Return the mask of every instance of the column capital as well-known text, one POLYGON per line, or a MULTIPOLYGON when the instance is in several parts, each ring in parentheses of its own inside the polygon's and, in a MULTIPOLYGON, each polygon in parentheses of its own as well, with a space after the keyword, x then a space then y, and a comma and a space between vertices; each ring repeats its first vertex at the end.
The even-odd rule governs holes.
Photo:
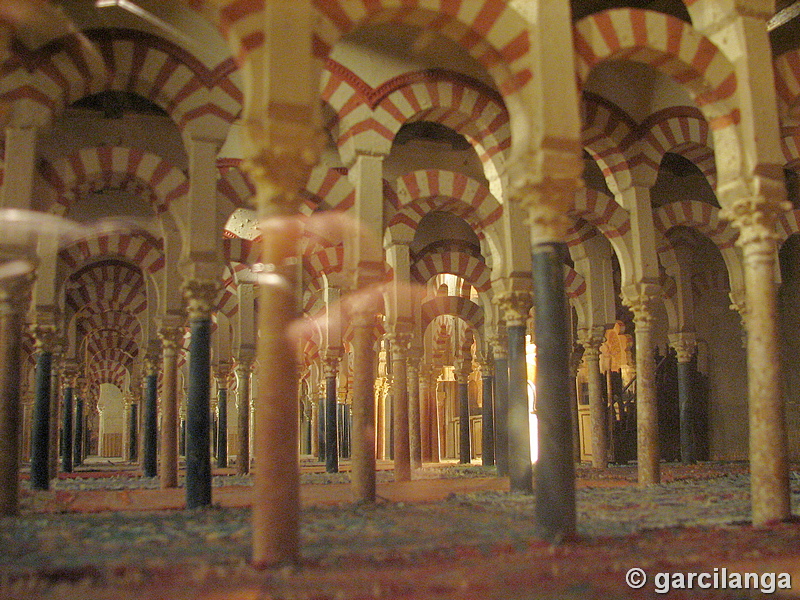
POLYGON ((502 312, 503 318, 507 327, 514 326, 526 326, 531 308, 533 304, 531 294, 523 291, 511 291, 499 294, 495 300, 502 312))
POLYGON ((166 325, 162 324, 158 331, 158 336, 161 341, 164 352, 170 352, 175 353, 181 346, 185 331, 183 325, 166 325))
POLYGON ((411 338, 411 333, 409 332, 399 330, 395 330, 386 334, 386 337, 390 344, 392 353, 396 352, 404 356, 408 355, 407 354, 411 338))
POLYGON ((209 319, 216 305, 216 298, 221 286, 221 281, 192 278, 185 281, 182 286, 183 295, 187 303, 187 311, 190 319, 209 319))
POLYGON ((5 269, 10 267, 17 270, 19 274, 4 277, 0 282, 0 316, 24 314, 27 310, 31 297, 32 284, 34 280, 31 262, 24 260, 17 260, 3 265, 5 269))
POLYGON ((569 355, 569 372, 571 377, 575 378, 582 362, 586 347, 579 343, 577 343, 572 345, 572 349, 569 355))
POLYGON ((691 361, 697 347, 696 333, 692 332, 681 332, 668 334, 670 346, 677 352, 677 358, 679 363, 687 363, 691 361))
POLYGON ((491 347, 494 360, 507 360, 507 333, 505 328, 498 325, 496 334, 489 337, 487 341, 491 347))
POLYGON ((623 303, 630 308, 634 315, 634 320, 636 327, 647 327, 651 326, 655 318, 653 311, 656 302, 661 296, 662 292, 661 288, 658 284, 649 282, 639 282, 624 287, 622 291, 623 303))
POLYGON ((327 379, 328 378, 336 377, 339 369, 339 365, 341 358, 339 354, 331 352, 332 353, 325 353, 322 359, 322 365, 323 377, 327 379))
POLYGON ((775 245, 779 242, 780 237, 776 230, 776 223, 779 216, 792 208, 791 204, 785 200, 785 190, 781 184, 764 178, 757 178, 757 187, 764 188, 764 193, 740 198, 733 201, 725 206, 720 212, 720 217, 731 222, 732 226, 739 230, 739 234, 736 244, 742 248, 745 255, 759 255, 774 260, 775 245))
MULTIPOLYGON (((41 316, 37 316, 35 321, 30 326, 30 333, 34 338, 37 351, 42 352, 53 352, 56 348, 59 342, 59 333, 58 328, 55 322, 45 322, 45 320, 40 321, 41 316)), ((46 321, 54 320, 54 316, 46 318, 46 321)))
POLYGON ((583 355, 587 357, 599 357, 601 345, 605 342, 605 327, 601 326, 596 326, 589 328, 582 328, 578 329, 578 341, 584 350, 583 355))

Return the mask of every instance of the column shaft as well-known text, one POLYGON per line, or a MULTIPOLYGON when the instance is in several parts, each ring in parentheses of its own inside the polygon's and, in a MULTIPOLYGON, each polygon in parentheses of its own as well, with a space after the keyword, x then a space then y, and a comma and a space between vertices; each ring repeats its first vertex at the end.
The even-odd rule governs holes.
POLYGON ((228 464, 227 453, 227 447, 228 443, 227 434, 228 425, 227 412, 227 388, 221 386, 218 390, 218 420, 217 425, 218 429, 217 442, 217 468, 227 468, 228 464))
POLYGON ((66 473, 73 473, 73 467, 72 429, 73 425, 73 387, 67 386, 64 391, 63 402, 63 418, 62 441, 62 470, 66 473))
POLYGON ((19 500, 19 461, 20 419, 20 389, 19 384, 21 329, 22 320, 19 315, 11 311, 4 311, 0 316, 0 516, 9 516, 18 514, 19 500))
POLYGON ((406 364, 405 350, 398 344, 392 344, 392 387, 393 445, 394 471, 395 481, 409 481, 411 477, 411 468, 409 430, 409 413, 406 364))
POLYGON ((318 450, 318 457, 321 462, 325 462, 327 455, 326 440, 325 433, 326 419, 325 398, 321 398, 318 402, 317 413, 317 432, 316 432, 318 440, 317 446, 318 450))
POLYGON ((326 377, 325 420, 325 454, 326 472, 331 473, 337 473, 339 468, 338 461, 339 454, 338 447, 337 399, 337 387, 336 374, 326 377))
POLYGON ((239 367, 236 372, 237 376, 238 414, 237 424, 238 438, 237 463, 237 474, 242 475, 248 474, 250 469, 249 434, 250 424, 249 420, 250 414, 250 384, 249 369, 245 367, 239 367))
POLYGON ((505 476, 509 474, 508 435, 508 401, 509 367, 507 357, 495 357, 495 392, 494 396, 495 402, 495 462, 497 467, 498 475, 505 476))
POLYGON ((603 384, 602 374, 600 370, 599 347, 593 347, 584 354, 586 358, 588 374, 588 388, 592 446, 592 463, 594 468, 605 468, 608 463, 606 403, 602 392, 603 384))
POLYGON ((458 381, 459 417, 459 462, 462 464, 470 464, 471 460, 470 427, 469 392, 467 381, 458 381))
POLYGON ((212 481, 210 447, 210 352, 211 322, 210 318, 192 318, 190 322, 191 329, 189 355, 189 381, 187 399, 186 434, 186 501, 188 509, 209 506, 212 501, 212 481))
POLYGON ((130 407, 129 436, 128 460, 133 463, 138 462, 138 404, 132 403, 130 407))
POLYGON ((482 466, 493 466, 495 463, 494 446, 493 387, 494 379, 493 375, 482 375, 482 392, 483 396, 482 417, 482 466))
POLYGON ((353 363, 353 410, 352 441, 352 481, 354 500, 362 502, 374 502, 376 493, 375 468, 375 410, 374 387, 375 358, 374 345, 374 325, 372 319, 358 314, 353 321, 353 337, 352 341, 353 363))
POLYGON ((507 327, 508 341, 508 436, 508 467, 512 492, 532 493, 533 489, 530 441, 530 424, 527 381, 527 368, 525 342, 526 325, 512 325, 507 327))
POLYGON ((537 369, 536 382, 539 450, 536 468, 536 523, 546 539, 562 539, 574 534, 576 523, 575 480, 570 409, 569 361, 571 346, 568 328, 567 305, 563 275, 563 261, 561 257, 567 253, 565 244, 551 243, 534 245, 532 271, 534 288, 535 338, 537 357, 537 369))
POLYGON ((639 319, 635 321, 636 353, 636 376, 637 445, 638 480, 640 484, 652 484, 660 482, 660 454, 658 430, 658 418, 655 376, 655 364, 653 355, 651 325, 649 320, 639 319))
POLYGON ((144 405, 143 442, 143 473, 145 477, 157 477, 157 472, 158 460, 157 453, 158 441, 157 428, 158 424, 157 409, 157 375, 154 373, 148 373, 146 377, 144 405))
POLYGON ((694 412, 692 404, 692 368, 690 362, 678 361, 678 388, 680 431, 680 448, 681 460, 683 464, 692 464, 696 462, 696 448, 694 434, 694 412))
POLYGON ((423 375, 419 378, 420 414, 420 442, 421 462, 431 462, 431 444, 432 436, 430 398, 430 384, 428 372, 423 370, 423 375))
POLYGON ((73 465, 76 466, 83 464, 84 452, 84 447, 83 443, 84 437, 84 421, 83 410, 84 402, 82 397, 78 397, 75 401, 75 415, 74 436, 73 459, 73 465))
POLYGON ((58 477, 59 440, 60 402, 59 403, 60 381, 58 366, 58 355, 54 355, 51 367, 50 392, 50 411, 48 457, 48 467, 51 480, 58 477))
POLYGON ((409 446, 411 466, 412 469, 419 469, 422 465, 422 450, 421 443, 422 433, 421 420, 419 373, 418 367, 415 365, 407 364, 408 386, 409 418, 409 446))
POLYGON ((31 485, 33 489, 42 490, 48 490, 50 477, 49 468, 50 415, 51 378, 51 368, 52 354, 47 351, 40 351, 37 356, 35 383, 35 400, 33 412, 31 442, 31 485))
POLYGON ((162 398, 161 443, 161 461, 160 484, 162 489, 178 487, 178 410, 177 387, 177 348, 172 340, 166 340, 163 345, 162 398))

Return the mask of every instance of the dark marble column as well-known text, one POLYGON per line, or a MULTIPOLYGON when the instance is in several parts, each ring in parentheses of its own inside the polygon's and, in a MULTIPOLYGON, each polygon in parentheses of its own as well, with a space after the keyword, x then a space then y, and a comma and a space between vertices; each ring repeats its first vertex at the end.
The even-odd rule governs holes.
POLYGON ((469 371, 463 365, 460 370, 456 372, 456 379, 458 387, 459 427, 459 464, 470 464, 471 460, 470 425, 470 415, 468 381, 469 371))
POLYGON ((250 427, 250 375, 253 356, 240 356, 235 371, 237 382, 237 404, 238 408, 237 419, 238 443, 236 468, 239 475, 244 475, 250 472, 250 437, 249 433, 250 427))
POLYGON ((18 514, 19 506, 19 447, 21 414, 20 407, 20 355, 23 315, 28 303, 27 298, 30 281, 27 276, 18 278, 6 278, 0 288, 0 516, 10 516, 18 514))
POLYGON ((138 409, 139 405, 133 401, 130 405, 129 428, 129 436, 128 459, 130 462, 135 463, 138 461, 138 423, 139 413, 138 409))
POLYGON ((66 473, 73 473, 73 446, 73 386, 67 385, 64 390, 63 399, 63 417, 62 440, 62 470, 66 473))
POLYGON ((210 448, 210 369, 211 321, 209 312, 199 311, 190 315, 189 382, 187 400, 186 439, 186 496, 187 508, 196 508, 210 506, 212 499, 212 478, 210 448))
POLYGON ((73 466, 78 466, 83 464, 84 454, 84 401, 82 396, 78 396, 75 400, 75 414, 73 456, 73 466))
POLYGON ((49 463, 50 421, 51 371, 52 357, 51 352, 40 348, 36 360, 35 387, 35 398, 32 418, 30 479, 32 488, 38 490, 48 490, 50 477, 49 463))
POLYGON ((228 439, 227 435, 228 425, 228 393, 227 384, 230 371, 228 366, 224 367, 220 366, 216 377, 218 393, 217 403, 218 409, 218 420, 217 425, 218 429, 217 440, 217 468, 227 468, 228 464, 227 451, 228 439))
POLYGON ((56 342, 54 345, 54 350, 52 354, 50 388, 50 411, 48 453, 48 467, 50 479, 54 479, 58 477, 59 463, 59 442, 60 416, 61 402, 59 397, 61 389, 60 380, 60 366, 62 349, 60 343, 56 342))
POLYGON ((142 449, 143 457, 142 464, 144 477, 156 477, 158 464, 157 450, 158 446, 158 433, 157 400, 158 384, 155 363, 155 359, 147 359, 147 373, 145 377, 145 388, 143 412, 143 445, 142 449))
POLYGON ((508 442, 508 394, 509 372, 507 353, 508 346, 505 328, 503 325, 501 335, 493 342, 494 358, 494 370, 495 374, 494 387, 495 462, 499 476, 505 476, 509 474, 508 442))
POLYGON ((572 426, 570 414, 570 375, 569 360, 571 347, 563 273, 563 258, 567 253, 566 244, 543 243, 533 245, 532 268, 534 288, 535 340, 537 356, 537 372, 536 379, 539 453, 536 468, 536 523, 545 538, 553 540, 571 536, 575 532, 576 520, 575 491, 575 472, 572 441, 572 426))
POLYGON ((494 466, 495 462, 494 441, 494 384, 493 365, 490 360, 485 360, 482 366, 482 397, 483 401, 482 412, 482 466, 494 466))
POLYGON ((675 349, 677 355, 678 369, 678 392, 680 428, 680 448, 681 460, 683 464, 693 464, 697 461, 696 450, 695 427, 694 419, 695 411, 693 404, 693 396, 692 383, 693 375, 692 360, 696 347, 695 335, 691 333, 681 333, 670 337, 671 346, 675 349))
POLYGON ((324 403, 324 437, 326 473, 337 473, 339 469, 339 459, 337 405, 337 374, 339 358, 329 356, 324 360, 323 369, 326 393, 324 403))
POLYGON ((526 325, 510 320, 507 314, 508 360, 508 464, 511 490, 528 494, 532 493, 533 489, 530 441, 530 426, 526 350, 526 325))

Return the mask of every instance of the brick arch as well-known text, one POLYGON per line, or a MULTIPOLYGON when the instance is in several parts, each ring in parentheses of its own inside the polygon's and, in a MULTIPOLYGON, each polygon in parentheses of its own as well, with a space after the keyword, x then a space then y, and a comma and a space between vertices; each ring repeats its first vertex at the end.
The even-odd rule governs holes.
POLYGON ((229 264, 225 269, 222 288, 218 295, 216 303, 216 309, 223 314, 231 321, 239 311, 238 292, 234 268, 229 264))
POLYGON ((90 335, 94 331, 102 331, 119 332, 123 335, 135 340, 141 340, 143 331, 138 317, 127 311, 107 311, 93 312, 84 310, 81 313, 78 323, 78 328, 83 332, 84 336, 90 335))
POLYGON ((110 72, 109 90, 134 92, 162 107, 181 130, 193 121, 212 117, 225 129, 237 118, 241 111, 244 94, 232 80, 231 76, 238 68, 233 58, 227 58, 211 70, 186 50, 160 37, 137 30, 105 28, 87 31, 86 35, 99 47, 110 72))
POLYGON ((718 173, 719 179, 728 180, 738 177, 741 163, 737 127, 741 116, 735 101, 737 82, 734 68, 721 51, 709 40, 685 22, 666 14, 646 10, 619 8, 593 14, 575 23, 574 34, 578 75, 581 86, 585 83, 591 69, 601 61, 613 59, 642 62, 671 77, 686 88, 706 118, 715 137, 724 135, 725 143, 715 144, 719 152, 730 153, 724 160, 718 160, 718 165, 729 165, 730 172, 718 173))
POLYGON ((303 260, 303 267, 304 279, 307 289, 313 292, 322 290, 324 287, 324 277, 330 274, 343 272, 344 264, 344 247, 341 243, 337 245, 328 247, 317 247, 317 250, 304 255, 303 260))
POLYGON ((165 259, 163 249, 163 240, 157 239, 145 231, 137 231, 132 233, 116 234, 106 234, 96 237, 80 240, 59 251, 60 273, 75 269, 92 259, 118 257, 137 265, 144 272, 155 274, 165 266, 165 259))
POLYGON ((782 150, 786 161, 785 168, 800 172, 800 127, 782 130, 782 150))
POLYGON ((796 111, 800 105, 800 49, 794 49, 775 58, 774 63, 775 78, 776 90, 783 114, 787 115, 792 111, 796 111))
POLYGON ((382 148, 384 153, 389 153, 395 135, 405 123, 417 121, 431 121, 440 123, 465 136, 475 147, 479 157, 484 164, 511 147, 511 135, 509 119, 502 97, 493 89, 474 79, 449 71, 435 69, 403 74, 388 81, 376 88, 372 88, 351 71, 329 58, 322 82, 322 98, 337 112, 338 128, 337 144, 340 148, 349 143, 376 148, 382 148), (364 143, 357 143, 360 137, 369 138, 364 143))
POLYGON ((586 291, 587 285, 584 277, 577 272, 574 268, 564 265, 564 280, 565 290, 568 298, 572 299, 576 299, 583 295, 586 291))
POLYGON ((83 306, 98 311, 107 310, 129 312, 135 315, 145 311, 147 304, 146 286, 141 270, 111 262, 101 262, 88 266, 69 278, 65 285, 66 303, 77 313, 83 306))
POLYGON ((50 188, 50 198, 46 201, 48 209, 58 214, 64 214, 72 203, 83 193, 102 189, 106 187, 124 187, 136 193, 146 194, 156 213, 161 214, 167 211, 171 203, 188 195, 189 181, 182 171, 167 161, 156 155, 133 148, 110 146, 84 148, 54 162, 45 162, 40 168, 40 174, 50 188))
POLYGON ((355 190, 347 175, 347 169, 333 168, 333 169, 322 166, 317 166, 312 170, 305 188, 301 193, 305 201, 304 213, 309 214, 317 210, 336 210, 344 212, 354 205, 355 195, 355 190))
MULTIPOLYGON (((14 52, 4 64, 0 75, 0 103, 16 106, 20 112, 38 114, 46 121, 51 120, 71 104, 81 98, 104 90, 107 86, 109 74, 101 58, 95 54, 80 34, 70 34, 51 41, 36 50, 30 50, 21 44, 16 45, 14 52)), ((46 123, 36 123, 41 126, 46 123)))
POLYGON ((424 284, 437 275, 446 273, 456 275, 462 278, 476 289, 479 294, 489 291, 491 284, 491 272, 482 257, 478 257, 462 252, 449 250, 449 251, 426 253, 413 263, 410 269, 411 278, 419 283, 424 284))
POLYGON ((84 345, 87 351, 90 355, 111 350, 118 350, 134 358, 138 355, 139 347, 135 340, 125 333, 116 329, 91 329, 84 338, 84 345))
POLYGON ((480 305, 466 298, 455 296, 437 296, 422 304, 421 310, 422 322, 422 331, 425 332, 432 321, 437 317, 443 315, 447 315, 459 318, 466 322, 476 333, 482 330, 484 322, 484 312, 480 305))
POLYGON ((624 151, 632 132, 636 130, 637 125, 624 111, 604 98, 585 91, 582 96, 582 143, 585 149, 599 165, 610 190, 614 193, 631 186, 630 166, 624 151))
POLYGON ((411 172, 397 179, 396 189, 397 199, 393 207, 395 213, 388 217, 387 228, 394 239, 401 240, 413 240, 415 230, 424 216, 432 210, 443 210, 465 219, 474 229, 479 238, 483 239, 486 235, 487 229, 499 219, 502 214, 502 207, 485 185, 461 173, 432 169, 411 172))
POLYGON ((665 153, 671 152, 682 156, 696 165, 706 178, 713 189, 716 189, 716 167, 714 150, 707 121, 699 111, 693 108, 676 107, 660 111, 647 119, 641 126, 642 133, 638 148, 639 152, 637 161, 657 170, 665 153))

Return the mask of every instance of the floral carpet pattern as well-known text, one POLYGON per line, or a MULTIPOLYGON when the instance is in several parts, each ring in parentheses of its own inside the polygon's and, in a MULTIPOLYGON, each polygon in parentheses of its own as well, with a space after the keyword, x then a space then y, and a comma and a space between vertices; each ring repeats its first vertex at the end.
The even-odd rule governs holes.
MULTIPOLYGON (((535 498, 481 487, 494 469, 458 466, 427 468, 415 475, 422 487, 427 479, 473 478, 476 491, 452 494, 439 502, 379 502, 373 505, 309 506, 302 512, 302 565, 298 568, 258 572, 249 567, 250 515, 249 508, 214 508, 199 510, 80 513, 55 514, 38 510, 35 493, 25 491, 21 517, 0 519, 0 597, 4 600, 41 599, 248 600, 438 599, 691 598, 764 598, 763 589, 655 589, 656 574, 721 569, 782 572, 791 576, 794 590, 775 590, 777 597, 800 598, 800 524, 792 522, 757 529, 749 526, 749 476, 745 464, 711 463, 695 466, 666 465, 662 485, 637 487, 635 468, 626 466, 599 471, 580 467, 577 491, 578 537, 553 546, 540 540, 534 525, 535 498), (626 585, 625 574, 636 566, 650 576, 649 584, 635 591, 626 585)), ((75 491, 111 486, 139 489, 152 487, 152 480, 127 474, 108 474, 104 477, 90 476, 59 480, 55 487, 75 491)), ((333 484, 346 480, 347 474, 303 473, 304 485, 333 484)), ((800 475, 793 471, 791 483, 793 514, 800 513, 800 475)), ((249 477, 215 476, 215 486, 247 486, 249 477)), ((391 472, 383 471, 379 480, 391 480, 391 472)))

